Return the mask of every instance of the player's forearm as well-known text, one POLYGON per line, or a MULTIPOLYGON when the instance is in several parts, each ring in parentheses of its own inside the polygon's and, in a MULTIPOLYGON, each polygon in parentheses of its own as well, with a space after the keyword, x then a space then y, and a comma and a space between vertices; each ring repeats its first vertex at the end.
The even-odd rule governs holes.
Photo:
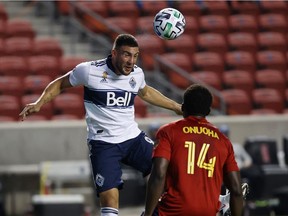
POLYGON ((243 201, 242 194, 238 194, 240 195, 231 195, 230 200, 230 205, 231 215, 234 216, 242 216, 243 212, 243 201))

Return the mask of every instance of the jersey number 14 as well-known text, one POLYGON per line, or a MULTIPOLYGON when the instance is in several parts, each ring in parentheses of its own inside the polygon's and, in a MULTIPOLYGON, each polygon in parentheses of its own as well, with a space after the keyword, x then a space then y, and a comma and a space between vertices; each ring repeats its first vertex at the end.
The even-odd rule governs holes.
MULTIPOLYGON (((210 144, 203 143, 199 156, 196 163, 199 168, 202 168, 208 170, 208 177, 213 177, 214 170, 216 159, 216 157, 211 158, 207 160, 210 162, 206 163, 205 161, 208 150, 210 146, 210 144)), ((195 168, 195 164, 196 158, 195 153, 196 145, 194 142, 186 141, 185 143, 185 147, 188 148, 188 154, 187 169, 187 173, 190 174, 194 174, 195 168)))

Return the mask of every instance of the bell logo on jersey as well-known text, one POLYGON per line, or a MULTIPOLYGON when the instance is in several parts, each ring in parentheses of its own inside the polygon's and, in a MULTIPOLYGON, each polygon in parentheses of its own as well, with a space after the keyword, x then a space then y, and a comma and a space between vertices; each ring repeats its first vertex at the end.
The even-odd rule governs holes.
POLYGON ((115 92, 107 92, 107 106, 129 106, 131 100, 131 96, 133 94, 129 92, 125 92, 124 97, 120 96, 117 97, 115 92))

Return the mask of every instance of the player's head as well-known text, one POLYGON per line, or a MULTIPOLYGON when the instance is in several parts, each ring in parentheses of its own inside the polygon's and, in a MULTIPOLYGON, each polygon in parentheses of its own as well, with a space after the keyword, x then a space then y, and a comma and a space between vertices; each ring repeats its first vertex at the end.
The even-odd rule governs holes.
POLYGON ((139 48, 138 43, 136 39, 133 35, 127 34, 121 34, 119 35, 118 35, 114 42, 112 50, 112 62, 117 74, 121 75, 129 75, 132 71, 135 63, 136 63, 139 53, 139 48))
POLYGON ((205 86, 197 84, 193 84, 187 88, 184 94, 182 107, 183 115, 184 117, 193 116, 201 116, 205 117, 206 116, 210 113, 210 109, 211 105, 212 105, 213 97, 211 93, 205 86))

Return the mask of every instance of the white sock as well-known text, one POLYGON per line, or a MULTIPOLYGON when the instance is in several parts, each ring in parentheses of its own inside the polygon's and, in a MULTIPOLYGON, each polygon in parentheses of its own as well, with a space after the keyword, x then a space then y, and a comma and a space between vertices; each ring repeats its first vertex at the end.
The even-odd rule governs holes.
POLYGON ((110 207, 105 207, 101 208, 101 216, 118 216, 118 209, 110 207))

